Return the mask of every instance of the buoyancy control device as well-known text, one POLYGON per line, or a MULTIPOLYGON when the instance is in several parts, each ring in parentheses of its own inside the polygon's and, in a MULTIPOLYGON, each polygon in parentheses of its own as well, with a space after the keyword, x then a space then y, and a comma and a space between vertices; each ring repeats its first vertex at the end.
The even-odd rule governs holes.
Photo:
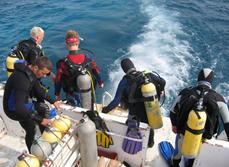
POLYGON ((97 147, 96 140, 96 128, 94 123, 90 120, 86 114, 85 114, 81 120, 77 131, 78 133, 80 144, 81 163, 81 166, 84 167, 97 167, 98 163, 97 157, 98 157, 97 147))
POLYGON ((196 106, 189 112, 188 118, 185 130, 184 138, 182 143, 181 150, 182 155, 188 158, 194 158, 198 155, 200 147, 202 143, 201 141, 206 122, 207 117, 206 113, 205 108, 203 105, 203 92, 202 94, 198 101, 196 106))
POLYGON ((144 101, 144 103, 148 120, 150 127, 154 129, 158 129, 162 127, 163 125, 162 116, 160 108, 160 105, 158 100, 156 88, 154 84, 147 79, 146 79, 144 83, 141 86, 141 88, 142 96, 146 98, 150 98, 150 100, 148 100, 144 101))

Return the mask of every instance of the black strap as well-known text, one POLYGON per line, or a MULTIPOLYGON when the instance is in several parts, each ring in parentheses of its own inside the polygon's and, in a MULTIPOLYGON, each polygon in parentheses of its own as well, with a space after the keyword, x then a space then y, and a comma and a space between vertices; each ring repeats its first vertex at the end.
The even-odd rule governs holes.
POLYGON ((202 134, 204 132, 204 128, 199 130, 195 130, 191 129, 187 124, 186 129, 186 130, 196 135, 202 134))
POLYGON ((13 58, 18 58, 17 54, 13 53, 12 53, 7 56, 13 58))
POLYGON ((83 90, 81 89, 78 91, 81 93, 85 93, 90 91, 92 89, 90 88, 88 89, 83 90))
POLYGON ((13 72, 14 70, 15 69, 11 69, 7 68, 8 73, 9 72, 13 72))
MULTIPOLYGON (((195 130, 191 129, 187 124, 186 126, 186 130, 187 130, 192 133, 198 135, 198 134, 202 134, 204 132, 204 128, 199 130, 195 130)), ((199 112, 198 112, 194 110, 195 114, 197 115, 198 119, 201 119, 199 112)), ((206 111, 202 111, 200 112, 204 112, 206 111)))
POLYGON ((155 101, 153 100, 158 99, 158 96, 156 95, 149 97, 135 98, 128 99, 130 100, 127 102, 132 103, 140 102, 151 101, 155 101))

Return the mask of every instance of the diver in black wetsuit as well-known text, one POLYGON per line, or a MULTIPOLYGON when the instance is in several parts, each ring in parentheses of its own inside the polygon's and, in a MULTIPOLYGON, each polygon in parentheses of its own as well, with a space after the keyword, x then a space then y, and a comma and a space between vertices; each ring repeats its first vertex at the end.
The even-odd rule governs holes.
MULTIPOLYGON (((161 95, 163 95, 165 84, 166 86, 166 81, 161 77, 151 72, 144 74, 144 72, 137 71, 132 61, 128 58, 121 60, 121 66, 124 72, 126 73, 122 79, 119 83, 114 99, 105 107, 103 107, 102 111, 103 113, 107 113, 116 107, 121 103, 123 103, 129 110, 129 115, 128 117, 132 116, 136 117, 139 121, 146 123, 148 123, 148 119, 146 113, 145 107, 144 105, 144 101, 141 101, 143 98, 141 91, 141 85, 145 75, 150 81, 152 84, 153 82, 156 87, 156 88, 158 99, 160 99, 161 95), (129 102, 134 99, 136 101, 134 102, 129 102), (142 99, 138 102, 137 99, 142 99)), ((153 147, 154 143, 154 131, 151 127, 149 138, 148 147, 153 147)))
POLYGON ((33 64, 38 57, 44 56, 44 55, 41 44, 43 40, 44 36, 44 30, 40 27, 33 27, 30 32, 30 38, 25 40, 20 41, 14 48, 12 48, 11 52, 7 57, 6 61, 6 65, 8 73, 8 76, 10 76, 14 69, 12 68, 14 68, 13 64, 18 60, 25 60, 29 66, 30 65, 33 64))
MULTIPOLYGON (((227 105, 222 95, 221 95, 212 89, 211 85, 214 77, 214 73, 211 69, 207 68, 203 68, 199 73, 197 82, 197 86, 183 89, 179 94, 171 108, 170 113, 170 117, 172 125, 172 131, 177 134, 176 139, 175 151, 173 155, 172 162, 172 167, 178 167, 182 157, 181 150, 181 146, 183 142, 185 131, 186 130, 188 117, 190 110, 192 110, 195 105, 198 98, 203 92, 203 105, 206 109, 207 118, 205 126, 203 133, 202 140, 206 139, 210 139, 216 134, 219 127, 219 122, 223 121, 222 122, 228 139, 229 141, 229 114, 227 105)), ((186 167, 190 167, 193 165, 194 159, 188 159, 185 164, 186 167)))
POLYGON ((22 126, 26 133, 25 139, 27 147, 29 151, 35 136, 35 126, 37 122, 40 126, 40 131, 44 130, 41 125, 45 126, 49 124, 51 120, 44 118, 44 117, 40 110, 35 112, 33 102, 29 102, 32 95, 38 98, 46 100, 55 106, 59 111, 59 102, 52 99, 48 96, 46 91, 41 87, 39 79, 40 78, 44 77, 51 72, 52 66, 51 62, 48 58, 43 56, 44 57, 37 58, 34 64, 27 66, 23 63, 15 63, 15 70, 9 78, 6 83, 4 93, 3 101, 3 105, 4 111, 8 117, 14 120, 19 121, 20 125, 22 126))

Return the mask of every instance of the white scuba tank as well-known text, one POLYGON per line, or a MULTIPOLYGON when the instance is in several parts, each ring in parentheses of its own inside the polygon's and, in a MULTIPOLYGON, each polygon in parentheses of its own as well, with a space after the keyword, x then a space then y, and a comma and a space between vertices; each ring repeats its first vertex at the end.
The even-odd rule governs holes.
POLYGON ((182 144, 181 151, 182 155, 188 158, 194 158, 198 155, 200 147, 202 143, 202 138, 203 132, 206 122, 207 116, 205 111, 202 105, 202 100, 200 98, 200 101, 197 107, 197 109, 193 110, 191 110, 188 117, 187 124, 185 132, 184 137, 182 144))
POLYGON ((85 115, 80 121, 80 123, 78 129, 78 133, 80 144, 81 165, 83 167, 97 167, 98 163, 98 159, 97 161, 98 156, 96 138, 96 128, 94 123, 85 115))
POLYGON ((37 138, 39 139, 34 140, 30 150, 31 150, 31 153, 37 157, 40 161, 42 161, 46 159, 51 154, 52 150, 51 144, 47 141, 41 138, 37 138))
POLYGON ((149 124, 151 128, 156 129, 161 128, 163 125, 162 116, 160 108, 160 105, 157 96, 156 88, 154 84, 150 82, 148 83, 146 83, 141 86, 141 90, 143 97, 152 97, 153 95, 154 99, 151 101, 145 101, 144 103, 148 120, 149 124))
POLYGON ((92 101, 91 86, 91 78, 88 74, 84 73, 86 74, 82 74, 77 77, 77 85, 80 90, 80 97, 81 103, 81 107, 84 108, 91 110, 92 105, 92 101))

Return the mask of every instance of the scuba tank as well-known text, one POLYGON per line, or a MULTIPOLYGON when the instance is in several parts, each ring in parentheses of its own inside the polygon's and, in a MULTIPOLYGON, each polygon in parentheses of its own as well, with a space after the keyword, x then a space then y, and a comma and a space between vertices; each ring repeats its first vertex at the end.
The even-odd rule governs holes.
POLYGON ((18 60, 20 59, 14 54, 11 54, 7 56, 6 61, 7 74, 8 78, 12 73, 14 69, 14 63, 18 60))
POLYGON ((18 46, 16 46, 11 49, 11 53, 7 56, 6 60, 6 64, 7 72, 8 77, 11 75, 14 70, 14 63, 19 60, 25 60, 23 55, 21 51, 16 47, 18 46))
POLYGON ((91 81, 92 83, 90 76, 84 72, 85 73, 80 74, 77 78, 77 87, 79 88, 80 92, 80 97, 81 107, 84 108, 91 110, 92 108, 92 102, 91 85, 91 81))
POLYGON ((53 127, 59 130, 60 132, 65 133, 69 130, 71 126, 71 123, 70 118, 69 120, 67 116, 60 116, 59 118, 53 119, 55 120, 51 123, 53 127))
POLYGON ((182 155, 188 158, 195 158, 198 154, 201 144, 202 137, 207 117, 205 110, 203 106, 203 97, 201 97, 198 102, 196 108, 190 111, 189 113, 186 127, 183 142, 181 147, 181 151, 182 155))
POLYGON ((43 139, 39 138, 35 140, 34 140, 30 150, 32 151, 30 152, 38 158, 38 159, 42 161, 46 159, 51 154, 52 150, 51 144, 47 141, 43 139))
POLYGON ((89 119, 87 115, 84 115, 80 122, 78 129, 78 134, 80 143, 80 147, 81 163, 82 167, 97 167, 98 163, 97 157, 98 157, 97 145, 96 140, 96 128, 94 123, 89 119))
POLYGON ((50 143, 51 144, 55 143, 60 141, 62 137, 62 133, 60 132, 61 131, 53 127, 47 127, 44 131, 41 136, 42 138, 43 139, 50 143))
POLYGON ((38 158, 35 156, 31 154, 24 153, 18 157, 18 160, 16 164, 16 167, 40 167, 40 163, 38 158))
POLYGON ((152 83, 147 81, 141 86, 141 90, 143 97, 147 98, 148 97, 152 97, 153 95, 153 99, 149 101, 144 101, 144 103, 146 111, 149 124, 151 128, 156 129, 161 128, 163 125, 161 111, 160 109, 160 105, 158 101, 156 89, 155 85, 152 83))

